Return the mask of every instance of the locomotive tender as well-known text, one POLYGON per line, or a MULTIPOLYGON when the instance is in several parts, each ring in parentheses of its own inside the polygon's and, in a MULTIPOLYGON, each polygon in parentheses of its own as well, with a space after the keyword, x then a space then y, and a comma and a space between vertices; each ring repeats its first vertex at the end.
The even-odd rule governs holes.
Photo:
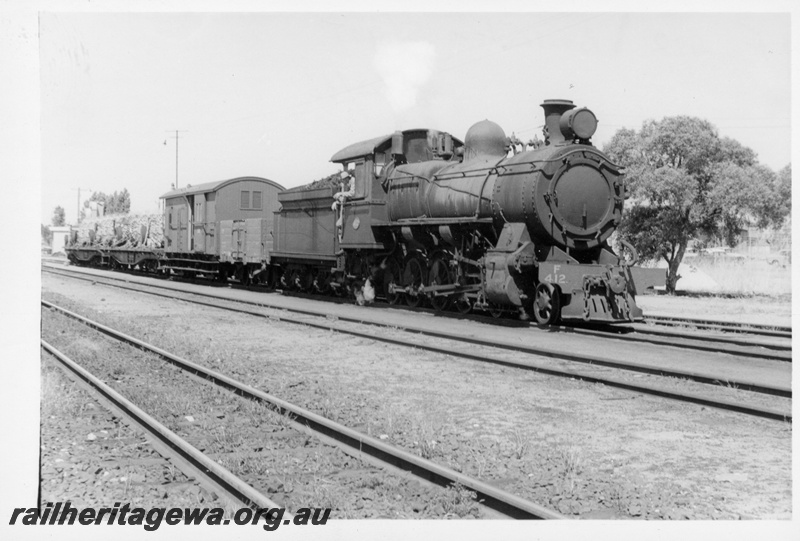
MULTIPOLYGON (((588 108, 576 108, 570 100, 546 100, 542 105, 545 115, 544 140, 523 144, 488 119, 472 126, 462 141, 445 132, 425 129, 408 130, 350 145, 333 155, 330 161, 342 165, 342 174, 331 182, 284 190, 271 181, 249 177, 174 191, 165 195, 165 247, 153 252, 161 272, 213 275, 222 280, 232 275, 244 282, 254 280, 270 283, 274 288, 370 297, 373 291, 390 303, 404 302, 412 307, 428 301, 436 310, 485 310, 495 315, 511 311, 546 325, 562 320, 606 322, 623 322, 643 319, 634 297, 641 290, 664 283, 663 271, 635 268, 636 252, 628 245, 629 259, 616 255, 607 242, 620 222, 626 193, 621 169, 590 143, 598 121, 588 108), (231 198, 238 199, 223 218, 212 206, 231 198), (254 193, 259 192, 259 209, 255 208, 254 193), (274 210, 274 222, 263 215, 274 210), (226 189, 235 195, 220 196, 226 189)), ((83 261, 72 252, 69 259, 83 261)))

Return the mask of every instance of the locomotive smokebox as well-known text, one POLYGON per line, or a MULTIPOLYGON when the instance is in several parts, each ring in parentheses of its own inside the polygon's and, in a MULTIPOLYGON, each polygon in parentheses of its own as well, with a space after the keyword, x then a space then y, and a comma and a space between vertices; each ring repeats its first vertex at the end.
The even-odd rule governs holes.
POLYGON ((544 109, 546 130, 546 144, 556 144, 564 141, 565 139, 560 126, 562 115, 575 107, 574 103, 570 100, 562 100, 554 99, 552 100, 545 100, 540 106, 544 109))

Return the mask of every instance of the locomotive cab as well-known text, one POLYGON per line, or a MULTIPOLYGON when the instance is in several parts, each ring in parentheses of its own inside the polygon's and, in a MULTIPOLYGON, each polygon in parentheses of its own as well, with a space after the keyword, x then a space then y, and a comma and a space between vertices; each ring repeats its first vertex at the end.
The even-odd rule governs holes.
MULTIPOLYGON (((454 155, 454 147, 463 143, 447 133, 424 129, 411 129, 350 145, 332 156, 331 162, 340 164, 347 173, 352 183, 341 196, 341 220, 340 233, 342 249, 385 249, 384 244, 392 241, 379 226, 387 222, 387 198, 383 183, 387 175, 399 164, 413 164, 435 161, 442 163, 454 155)), ((418 182, 413 188, 419 188, 418 182)))

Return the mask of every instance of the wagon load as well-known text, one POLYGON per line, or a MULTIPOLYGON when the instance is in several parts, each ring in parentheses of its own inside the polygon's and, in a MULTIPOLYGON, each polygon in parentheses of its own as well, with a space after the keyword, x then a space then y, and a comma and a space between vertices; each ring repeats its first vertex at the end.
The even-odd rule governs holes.
POLYGON ((117 246, 149 248, 160 247, 163 240, 163 214, 129 214, 111 215, 83 220, 78 226, 75 242, 79 245, 103 244, 109 246, 117 246))

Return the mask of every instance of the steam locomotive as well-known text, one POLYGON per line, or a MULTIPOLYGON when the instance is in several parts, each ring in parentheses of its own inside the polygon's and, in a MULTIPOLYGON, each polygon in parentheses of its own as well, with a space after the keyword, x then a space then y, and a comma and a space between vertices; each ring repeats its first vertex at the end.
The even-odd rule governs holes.
POLYGON ((168 274, 203 275, 267 283, 274 288, 354 296, 362 302, 379 296, 392 304, 402 302, 415 307, 427 302, 437 310, 512 312, 546 326, 562 320, 614 323, 643 319, 634 297, 640 290, 664 284, 664 273, 634 266, 638 256, 630 245, 618 256, 608 243, 621 219, 626 192, 621 169, 590 143, 598 122, 590 109, 576 108, 570 100, 546 100, 543 104, 545 118, 544 139, 523 143, 487 119, 470 127, 463 141, 448 133, 427 129, 412 129, 356 143, 334 154, 331 161, 342 166, 342 172, 320 182, 288 190, 267 179, 248 177, 175 190, 162 196, 165 202, 164 246, 145 250, 75 242, 68 250, 69 259, 78 264, 117 264, 168 274))

